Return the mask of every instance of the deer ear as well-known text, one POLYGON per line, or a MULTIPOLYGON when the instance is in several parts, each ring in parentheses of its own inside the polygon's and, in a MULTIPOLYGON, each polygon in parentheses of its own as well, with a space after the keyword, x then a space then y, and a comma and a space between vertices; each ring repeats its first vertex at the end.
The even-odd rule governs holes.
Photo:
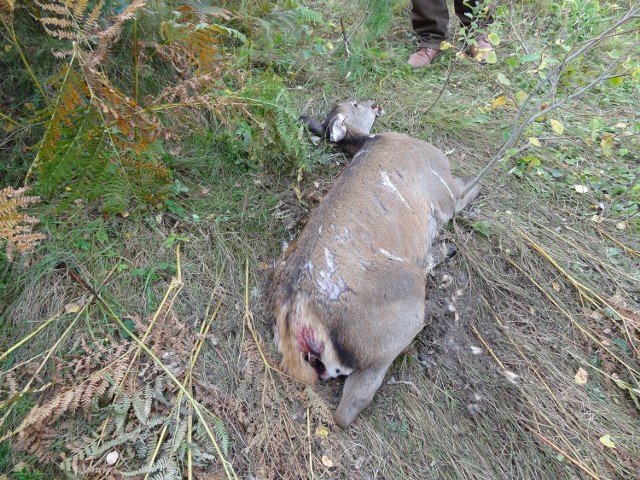
POLYGON ((347 133, 346 118, 343 114, 339 113, 331 122, 329 128, 329 140, 335 143, 339 142, 345 138, 347 133))

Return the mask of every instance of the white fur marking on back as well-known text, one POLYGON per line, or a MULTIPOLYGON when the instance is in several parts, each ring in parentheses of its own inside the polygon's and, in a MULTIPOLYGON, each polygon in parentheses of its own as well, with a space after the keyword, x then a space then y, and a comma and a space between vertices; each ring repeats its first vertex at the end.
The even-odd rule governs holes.
POLYGON ((396 187, 391 181, 387 172, 385 171, 381 172, 382 181, 383 185, 389 188, 392 192, 398 196, 405 205, 407 208, 411 208, 407 202, 401 194, 396 187))
POLYGON ((336 281, 333 279, 336 269, 333 254, 326 247, 324 251, 325 254, 326 268, 319 271, 316 278, 316 282, 322 293, 332 300, 337 300, 342 292, 345 290, 346 286, 343 279, 338 277, 336 281))
POLYGON ((405 260, 392 254, 386 250, 382 248, 380 248, 379 251, 388 258, 394 260, 400 261, 404 261, 405 260))
POLYGON ((443 180, 441 176, 437 173, 430 167, 429 167, 432 172, 445 186, 451 197, 451 198, 455 200, 455 197, 449 187, 447 183, 443 180))

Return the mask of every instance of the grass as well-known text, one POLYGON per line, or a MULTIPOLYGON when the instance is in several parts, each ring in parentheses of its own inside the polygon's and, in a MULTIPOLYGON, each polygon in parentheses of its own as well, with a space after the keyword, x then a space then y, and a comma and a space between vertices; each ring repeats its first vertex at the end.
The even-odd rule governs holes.
MULTIPOLYGON (((284 243, 294 239, 302 220, 342 168, 344 158, 329 148, 310 146, 307 170, 291 176, 244 157, 216 132, 186 136, 166 160, 174 174, 167 210, 104 216, 89 206, 73 203, 63 212, 43 203, 35 210, 48 237, 29 263, 2 264, 0 313, 1 399, 2 436, 15 432, 34 405, 44 406, 83 384, 82 404, 22 435, 9 436, 0 446, 0 473, 23 478, 84 477, 139 471, 137 478, 229 477, 296 478, 639 478, 640 380, 640 267, 640 191, 626 189, 638 174, 637 81, 628 78, 618 87, 605 82, 580 100, 532 125, 524 136, 537 138, 541 144, 503 161, 483 180, 481 199, 442 234, 457 244, 460 253, 428 280, 427 300, 430 322, 406 354, 397 359, 373 402, 347 431, 335 428, 331 418, 342 388, 337 380, 311 388, 297 384, 278 370, 278 356, 271 341, 268 295, 269 272, 284 243), (95 392, 102 380, 118 386, 111 397, 95 392), (550 117, 566 127, 561 136, 550 129, 550 117), (115 451, 120 457, 114 467, 106 463, 106 454, 115 451), (30 338, 30 333, 50 318, 52 323, 30 338), (133 370, 125 376, 116 372, 130 364, 133 370), (584 382, 576 376, 581 369, 588 373, 584 382), (575 184, 589 189, 579 194, 575 184)), ((412 50, 408 12, 402 2, 384 2, 392 16, 377 18, 358 8, 325 1, 312 3, 326 22, 313 28, 314 43, 322 47, 305 60, 303 48, 284 50, 281 71, 295 110, 320 117, 335 100, 374 97, 387 111, 373 130, 404 132, 428 140, 449 154, 456 174, 472 175, 487 163, 507 137, 516 106, 495 100, 530 89, 539 77, 514 32, 527 41, 529 52, 541 51, 558 38, 568 45, 590 37, 621 11, 605 5, 597 16, 590 5, 566 11, 570 2, 517 2, 512 29, 508 6, 503 6, 495 28, 501 39, 497 64, 482 67, 452 54, 430 69, 412 71, 404 64, 412 50), (345 57, 338 17, 344 18, 354 55, 345 57), (497 81, 501 73, 510 85, 497 81)), ((620 45, 613 42, 579 63, 567 86, 596 70, 620 45)), ((304 42, 302 34, 285 41, 304 42)))

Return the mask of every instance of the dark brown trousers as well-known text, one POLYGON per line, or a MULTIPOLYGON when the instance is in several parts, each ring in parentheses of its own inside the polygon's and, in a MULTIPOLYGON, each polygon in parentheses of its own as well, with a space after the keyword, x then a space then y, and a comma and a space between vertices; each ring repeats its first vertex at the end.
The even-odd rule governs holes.
MULTIPOLYGON (((419 47, 436 48, 440 48, 441 43, 446 40, 449 20, 449 14, 446 0, 411 0, 412 6, 411 20, 414 31, 418 37, 420 42, 419 47)), ((469 27, 473 21, 470 16, 473 12, 473 7, 477 5, 482 0, 453 0, 456 15, 463 26, 469 27)), ((490 15, 480 21, 484 25, 491 23, 492 19, 490 15)))

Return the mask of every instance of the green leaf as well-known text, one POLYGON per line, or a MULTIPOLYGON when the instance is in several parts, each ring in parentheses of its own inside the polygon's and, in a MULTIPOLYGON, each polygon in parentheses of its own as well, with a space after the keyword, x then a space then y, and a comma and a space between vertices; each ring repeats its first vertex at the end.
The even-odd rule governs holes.
POLYGON ((487 55, 487 56, 485 60, 488 64, 495 64, 497 61, 497 56, 494 50, 487 55))
POLYGON ((488 39, 490 43, 494 46, 498 46, 499 45, 501 41, 499 37, 495 32, 491 32, 488 36, 488 39))
POLYGON ((521 162, 527 164, 527 168, 530 169, 541 165, 541 163, 540 159, 534 156, 530 155, 523 158, 522 158, 521 162))
POLYGON ((613 77, 609 79, 609 84, 613 86, 614 87, 618 87, 623 83, 624 79, 624 77, 622 76, 616 76, 618 77, 613 77))
POLYGON ((616 59, 620 58, 623 54, 624 53, 620 50, 612 50, 608 52, 608 56, 609 56, 614 59, 616 59))
POLYGON ((528 95, 526 92, 522 91, 518 91, 515 95, 515 97, 518 102, 522 102, 526 99, 528 95))
POLYGON ((601 138, 600 146, 603 153, 606 157, 610 157, 612 155, 613 147, 613 139, 614 139, 613 135, 606 134, 608 135, 603 135, 601 138))
POLYGON ((489 229, 490 225, 490 223, 486 221, 481 221, 473 224, 473 229, 478 233, 487 238, 491 237, 491 233, 489 229))
POLYGON ((536 61, 540 59, 541 57, 541 52, 537 51, 539 52, 536 52, 524 55, 519 60, 523 63, 528 63, 536 61))
POLYGON ((552 129, 556 134, 561 135, 564 133, 564 125, 560 122, 554 119, 550 119, 549 122, 551 126, 552 129))
POLYGON ((533 137, 529 137, 528 140, 532 145, 539 147, 541 146, 541 143, 538 138, 533 137))
POLYGON ((120 328, 120 332, 122 336, 126 339, 131 337, 127 331, 133 332, 135 328, 135 324, 133 320, 132 319, 128 319, 123 321, 123 324, 126 329, 121 326, 120 328))
POLYGON ((506 86, 510 86, 511 84, 509 80, 503 73, 498 73, 497 78, 498 83, 499 83, 506 86))

